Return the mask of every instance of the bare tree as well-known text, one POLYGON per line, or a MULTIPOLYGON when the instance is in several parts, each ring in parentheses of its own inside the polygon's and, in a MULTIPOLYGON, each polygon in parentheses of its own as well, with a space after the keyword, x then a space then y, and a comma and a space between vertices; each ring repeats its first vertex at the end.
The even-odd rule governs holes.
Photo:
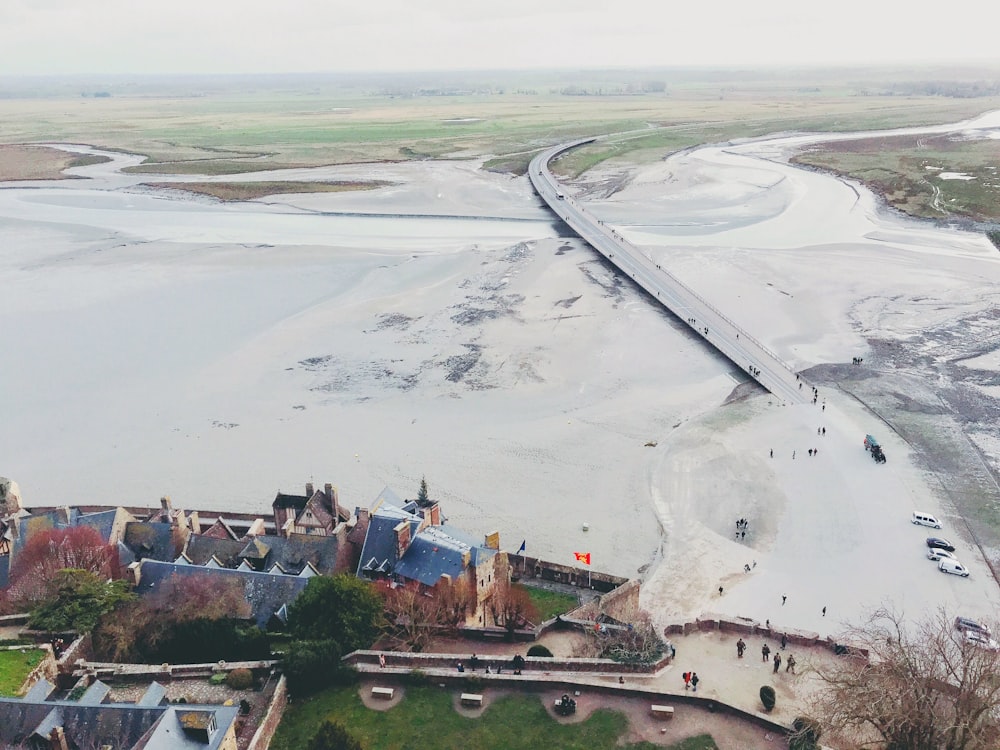
POLYGON ((537 620, 538 613, 527 591, 521 585, 509 583, 505 585, 497 584, 494 594, 487 602, 490 612, 496 625, 505 628, 511 636, 516 629, 530 627, 533 620, 537 620))
POLYGON ((395 638, 415 651, 421 651, 437 632, 453 628, 463 624, 470 606, 474 606, 475 598, 474 590, 463 577, 453 582, 441 581, 431 590, 414 583, 387 590, 385 597, 385 606, 388 617, 393 626, 395 638))
POLYGON ((850 630, 845 640, 867 650, 869 658, 848 654, 834 668, 817 668, 817 673, 824 685, 812 707, 816 718, 836 732, 851 736, 863 746, 877 746, 892 750, 983 750, 1000 746, 998 722, 1000 715, 1000 656, 995 643, 970 641, 963 632, 957 630, 943 610, 911 627, 897 613, 884 608, 875 611, 866 622, 850 630))
POLYGON ((640 611, 631 623, 624 625, 613 625, 595 628, 591 631, 593 655, 602 658, 609 658, 626 663, 653 663, 664 653, 665 644, 658 634, 648 614, 640 611))

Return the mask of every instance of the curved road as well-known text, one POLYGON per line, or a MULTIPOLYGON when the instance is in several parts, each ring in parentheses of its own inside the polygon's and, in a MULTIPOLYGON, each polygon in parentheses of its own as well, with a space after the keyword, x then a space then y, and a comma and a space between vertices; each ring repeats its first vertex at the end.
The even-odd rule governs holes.
POLYGON ((652 261, 614 229, 587 212, 581 204, 565 193, 547 166, 552 158, 571 149, 595 141, 590 137, 547 149, 532 160, 529 167, 529 177, 537 193, 560 218, 595 249, 715 348, 785 404, 806 403, 814 399, 813 387, 801 378, 773 352, 665 269, 652 261))

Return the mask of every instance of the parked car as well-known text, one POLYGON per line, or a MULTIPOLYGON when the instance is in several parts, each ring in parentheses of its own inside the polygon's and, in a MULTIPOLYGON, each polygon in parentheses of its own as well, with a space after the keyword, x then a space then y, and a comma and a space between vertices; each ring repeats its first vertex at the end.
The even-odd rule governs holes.
POLYGON ((955 628, 962 632, 971 631, 976 631, 986 635, 986 636, 990 636, 991 632, 987 626, 975 620, 959 616, 955 618, 955 628))
POLYGON ((1000 645, 988 635, 977 630, 966 630, 964 634, 965 641, 974 645, 994 651, 1000 650, 1000 645))
POLYGON ((954 559, 942 558, 938 564, 938 568, 941 572, 948 573, 964 577, 969 577, 970 573, 968 569, 963 566, 960 562, 954 559))
POLYGON ((933 537, 926 538, 926 544, 928 548, 936 548, 945 550, 949 552, 955 552, 955 546, 949 541, 945 539, 933 537))
POLYGON ((927 557, 929 560, 936 561, 947 558, 948 559, 957 560, 957 557, 951 552, 938 548, 929 548, 927 552, 927 557))
POLYGON ((911 516, 911 522, 914 524, 927 526, 938 529, 941 529, 941 524, 934 516, 924 512, 918 511, 914 511, 911 516))

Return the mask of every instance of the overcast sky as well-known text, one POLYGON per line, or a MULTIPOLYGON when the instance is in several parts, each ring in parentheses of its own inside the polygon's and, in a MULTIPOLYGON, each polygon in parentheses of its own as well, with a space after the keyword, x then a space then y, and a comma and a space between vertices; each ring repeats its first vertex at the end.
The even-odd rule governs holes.
POLYGON ((0 0, 0 75, 67 73, 224 73, 301 72, 635 66, 805 64, 925 61, 1000 61, 996 36, 1000 21, 1000 3, 995 0, 950 0, 929 6, 912 0, 694 0, 309 0, 0 0))

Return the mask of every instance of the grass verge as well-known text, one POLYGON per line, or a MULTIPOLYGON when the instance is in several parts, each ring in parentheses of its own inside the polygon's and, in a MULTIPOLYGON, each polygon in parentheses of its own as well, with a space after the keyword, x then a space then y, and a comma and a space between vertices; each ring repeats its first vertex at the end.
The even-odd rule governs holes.
MULTIPOLYGON (((481 717, 472 719, 459 715, 452 707, 451 691, 430 687, 408 687, 404 701, 389 711, 374 711, 363 706, 356 687, 328 690, 310 699, 290 704, 270 746, 274 750, 291 750, 306 747, 322 722, 330 718, 346 726, 367 750, 401 750, 405 748, 429 747, 438 750, 506 750, 513 747, 522 750, 616 750, 652 750, 658 746, 648 743, 618 744, 627 729, 627 718, 619 712, 603 709, 594 712, 586 721, 576 724, 558 724, 545 710, 538 696, 511 695, 500 699, 487 708, 481 717)), ((718 750, 707 734, 674 746, 674 750, 718 750)))
POLYGON ((539 621, 543 622, 556 616, 567 612, 579 606, 579 601, 575 596, 517 584, 522 586, 538 611, 539 621))
POLYGON ((44 651, 40 649, 12 650, 0 651, 0 695, 9 696, 14 696, 32 670, 41 662, 45 655, 44 651))

